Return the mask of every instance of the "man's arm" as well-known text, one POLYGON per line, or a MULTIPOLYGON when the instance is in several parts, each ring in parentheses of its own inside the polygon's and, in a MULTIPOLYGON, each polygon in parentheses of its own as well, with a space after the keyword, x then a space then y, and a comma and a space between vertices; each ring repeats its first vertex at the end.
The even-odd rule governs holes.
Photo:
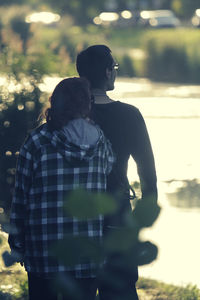
POLYGON ((157 179, 155 165, 154 157, 148 133, 144 120, 139 110, 136 110, 136 115, 134 119, 132 117, 134 124, 132 124, 134 132, 134 138, 130 140, 131 153, 137 165, 137 169, 140 181, 142 196, 142 200, 138 201, 134 211, 134 213, 137 218, 139 222, 141 227, 151 226, 156 219, 160 211, 160 208, 157 204, 157 179))
POLYGON ((135 161, 136 163, 141 186, 142 197, 148 197, 152 194, 157 202, 157 179, 155 165, 154 157, 149 136, 144 119, 139 110, 134 108, 134 111, 129 115, 129 119, 130 137, 129 136, 130 153, 135 161))

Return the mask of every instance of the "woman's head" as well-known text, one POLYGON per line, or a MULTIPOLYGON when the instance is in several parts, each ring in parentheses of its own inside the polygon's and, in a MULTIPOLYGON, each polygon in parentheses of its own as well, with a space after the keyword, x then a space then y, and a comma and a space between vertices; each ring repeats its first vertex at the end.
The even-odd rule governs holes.
MULTIPOLYGON (((111 54, 111 51, 107 46, 103 45, 93 45, 82 51, 78 54, 76 62, 76 67, 78 72, 81 77, 84 77, 88 79, 90 83, 92 88, 101 88, 101 87, 106 85, 108 80, 107 73, 107 71, 113 71, 114 69, 115 63, 113 58, 111 54)), ((114 86, 110 88, 108 86, 108 90, 114 88, 114 86)), ((114 78, 113 78, 113 84, 114 82, 114 78)))
POLYGON ((90 111, 91 98, 89 82, 83 78, 79 78, 73 77, 75 78, 69 78, 65 79, 58 83, 54 90, 50 99, 51 106, 46 111, 45 113, 47 124, 48 122, 52 129, 60 129, 70 121, 70 120, 78 118, 88 118, 90 111))

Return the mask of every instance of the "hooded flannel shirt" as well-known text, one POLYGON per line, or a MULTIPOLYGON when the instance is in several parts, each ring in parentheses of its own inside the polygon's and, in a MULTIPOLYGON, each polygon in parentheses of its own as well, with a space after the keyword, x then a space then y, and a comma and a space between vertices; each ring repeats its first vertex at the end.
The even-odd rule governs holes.
POLYGON ((114 158, 110 142, 104 136, 103 132, 98 128, 100 134, 96 145, 78 145, 69 142, 63 131, 50 131, 47 124, 44 124, 31 132, 20 150, 17 164, 15 190, 11 210, 10 222, 15 230, 9 237, 9 243, 11 248, 15 249, 15 242, 20 242, 20 246, 23 250, 25 268, 27 272, 32 272, 39 275, 50 277, 59 272, 71 271, 76 278, 82 278, 95 277, 96 271, 98 267, 96 263, 86 260, 72 266, 67 265, 51 255, 50 246, 64 239, 66 234, 74 236, 86 236, 92 239, 101 240, 103 231, 103 216, 100 215, 94 219, 80 220, 75 217, 66 216, 63 207, 68 192, 77 189, 82 189, 93 192, 101 193, 106 191, 106 176, 111 170, 114 158))

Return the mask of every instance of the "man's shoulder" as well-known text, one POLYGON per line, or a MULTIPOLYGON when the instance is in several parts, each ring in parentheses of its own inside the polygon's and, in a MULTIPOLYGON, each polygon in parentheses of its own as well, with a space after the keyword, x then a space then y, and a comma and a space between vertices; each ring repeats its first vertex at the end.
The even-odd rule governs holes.
POLYGON ((139 109, 135 106, 134 105, 119 101, 116 101, 116 103, 118 107, 118 109, 126 111, 129 111, 133 113, 139 113, 139 109))
POLYGON ((130 119, 132 120, 140 118, 138 119, 140 119, 142 115, 141 114, 140 110, 135 106, 134 105, 119 101, 117 101, 116 104, 116 111, 121 118, 130 119))
POLYGON ((114 101, 110 103, 102 105, 97 103, 94 107, 94 118, 95 122, 99 123, 101 127, 105 130, 105 129, 108 125, 109 129, 112 123, 114 127, 116 124, 118 124, 122 126, 126 124, 133 126, 136 124, 139 124, 144 121, 141 113, 138 108, 131 104, 119 101, 114 101))

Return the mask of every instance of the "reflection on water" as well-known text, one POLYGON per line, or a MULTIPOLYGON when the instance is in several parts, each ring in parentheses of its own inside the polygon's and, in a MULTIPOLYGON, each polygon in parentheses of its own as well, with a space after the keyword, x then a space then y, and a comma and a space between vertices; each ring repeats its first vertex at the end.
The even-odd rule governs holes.
MULTIPOLYGON (((155 157, 158 181, 159 202, 162 208, 161 214, 152 228, 143 230, 141 236, 144 240, 149 239, 159 247, 159 252, 158 259, 151 264, 140 268, 139 271, 140 276, 148 277, 171 283, 183 285, 189 283, 198 285, 200 288, 200 261, 199 257, 200 249, 199 233, 200 223, 200 161, 199 157, 200 149, 199 137, 200 121, 200 86, 187 86, 152 83, 146 80, 127 81, 119 79, 116 85, 116 90, 110 93, 113 98, 134 105, 139 108, 143 115, 149 132, 155 157)), ((128 175, 130 182, 138 181, 135 164, 131 158, 129 164, 128 175)))
POLYGON ((167 199, 169 200, 170 204, 171 205, 180 208, 196 208, 200 207, 200 180, 195 179, 193 180, 173 181, 167 182, 168 186, 169 184, 169 189, 171 189, 172 190, 167 193, 167 199), (179 186, 174 190, 175 184, 179 186))
POLYGON ((200 288, 200 283, 199 279, 200 275, 200 261, 199 257, 200 249, 199 235, 200 217, 200 209, 182 209, 171 207, 167 202, 164 196, 160 194, 162 205, 161 215, 152 228, 143 230, 141 237, 143 239, 149 239, 159 246, 159 252, 158 259, 151 264, 140 268, 139 271, 140 276, 148 277, 170 283, 181 285, 191 284, 196 285, 200 288))
MULTIPOLYGON (((176 85, 172 86, 165 84, 157 84, 146 81, 130 81, 126 82, 119 80, 116 84, 116 89, 110 94, 114 99, 123 101, 129 104, 134 105, 140 109, 145 119, 151 140, 155 158, 158 177, 158 181, 181 180, 192 180, 200 177, 200 161, 199 157, 200 149, 200 144, 198 140, 200 124, 200 100, 196 97, 200 95, 200 86, 180 86, 176 85), (180 96, 180 90, 187 90, 185 98, 180 96), (173 90, 173 96, 169 96, 169 90, 173 90), (140 93, 138 91, 140 85, 140 93), (155 92, 158 95, 155 97, 155 92), (129 95, 127 98, 127 92, 129 95)), ((135 180, 134 166, 130 168, 129 174, 132 182, 135 180)))
POLYGON ((122 96, 127 99, 128 98, 132 98, 133 96, 138 97, 158 97, 162 98, 165 97, 182 98, 180 99, 194 98, 198 99, 200 92, 200 85, 184 85, 168 83, 156 83, 151 81, 147 79, 136 79, 118 78, 115 85, 116 88, 114 92, 109 93, 114 94, 119 98, 122 96))

